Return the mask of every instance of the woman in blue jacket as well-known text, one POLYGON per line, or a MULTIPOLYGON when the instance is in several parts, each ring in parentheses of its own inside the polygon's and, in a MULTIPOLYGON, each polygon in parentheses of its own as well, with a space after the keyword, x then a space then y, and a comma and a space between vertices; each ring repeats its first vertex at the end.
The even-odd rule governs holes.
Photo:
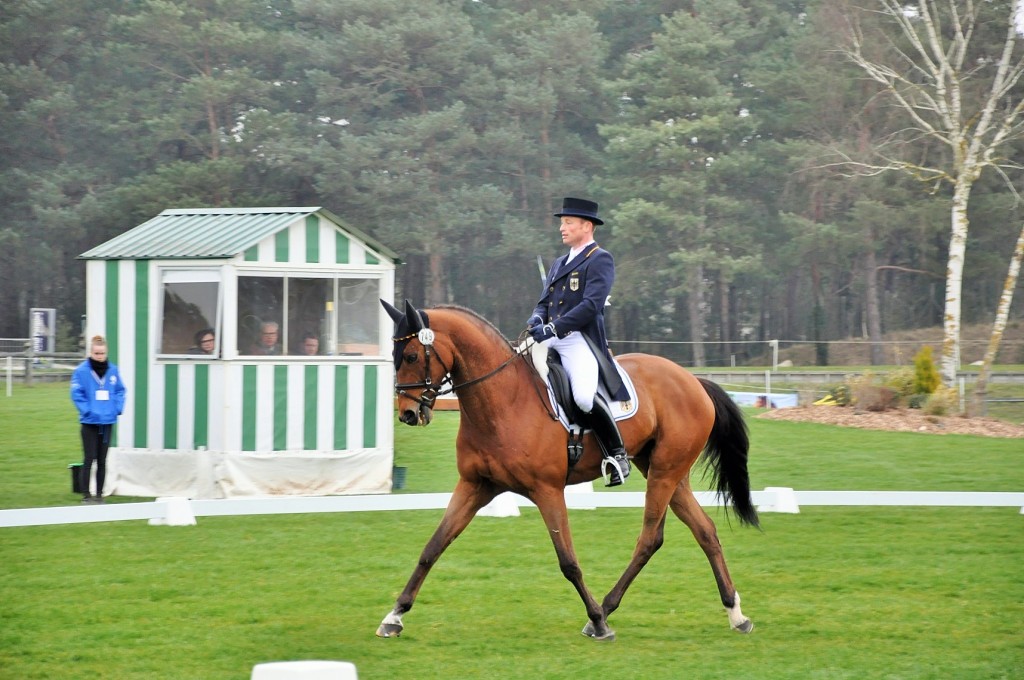
POLYGON ((70 395, 79 412, 84 456, 81 471, 81 487, 83 494, 83 503, 102 503, 106 468, 106 459, 113 427, 124 406, 126 389, 116 365, 109 363, 107 343, 102 336, 96 335, 90 341, 90 356, 73 371, 71 382, 70 395), (95 460, 97 468, 95 496, 90 495, 91 466, 95 460))

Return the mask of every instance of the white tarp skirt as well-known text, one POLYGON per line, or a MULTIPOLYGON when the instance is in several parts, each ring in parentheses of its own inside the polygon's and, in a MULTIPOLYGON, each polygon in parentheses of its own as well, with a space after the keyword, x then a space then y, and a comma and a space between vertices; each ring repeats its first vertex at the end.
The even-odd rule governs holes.
POLYGON ((162 451, 110 448, 105 492, 114 495, 149 497, 180 496, 195 499, 233 498, 267 496, 320 496, 324 495, 386 493, 391 491, 393 458, 379 449, 369 449, 338 452, 277 452, 270 454, 205 451, 162 451))

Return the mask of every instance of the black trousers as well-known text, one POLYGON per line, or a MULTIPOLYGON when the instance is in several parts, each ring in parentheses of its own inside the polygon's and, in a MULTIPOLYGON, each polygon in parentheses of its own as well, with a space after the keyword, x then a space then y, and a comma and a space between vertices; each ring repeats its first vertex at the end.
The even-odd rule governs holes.
POLYGON ((83 424, 81 426, 81 434, 84 456, 81 471, 81 487, 83 496, 90 496, 91 467, 94 461, 97 467, 96 480, 96 497, 102 497, 106 471, 106 459, 109 448, 112 425, 83 424))

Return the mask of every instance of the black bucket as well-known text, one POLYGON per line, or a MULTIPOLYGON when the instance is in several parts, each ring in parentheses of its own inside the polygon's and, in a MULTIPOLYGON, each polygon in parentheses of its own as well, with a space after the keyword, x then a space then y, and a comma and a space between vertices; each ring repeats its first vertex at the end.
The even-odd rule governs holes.
POLYGON ((405 488, 407 468, 399 466, 393 466, 392 490, 401 490, 405 488))
POLYGON ((68 468, 71 474, 72 492, 75 493, 82 493, 81 478, 82 463, 76 463, 74 464, 69 464, 68 468))

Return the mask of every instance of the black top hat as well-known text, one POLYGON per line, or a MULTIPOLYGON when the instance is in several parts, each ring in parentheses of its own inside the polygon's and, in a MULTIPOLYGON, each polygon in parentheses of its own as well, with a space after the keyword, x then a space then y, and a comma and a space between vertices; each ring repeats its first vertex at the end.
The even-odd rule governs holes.
POLYGON ((604 223, 598 216, 598 203, 584 199, 567 197, 563 201, 561 212, 553 214, 557 217, 568 216, 573 216, 583 218, 590 221, 595 225, 603 225, 604 223))

